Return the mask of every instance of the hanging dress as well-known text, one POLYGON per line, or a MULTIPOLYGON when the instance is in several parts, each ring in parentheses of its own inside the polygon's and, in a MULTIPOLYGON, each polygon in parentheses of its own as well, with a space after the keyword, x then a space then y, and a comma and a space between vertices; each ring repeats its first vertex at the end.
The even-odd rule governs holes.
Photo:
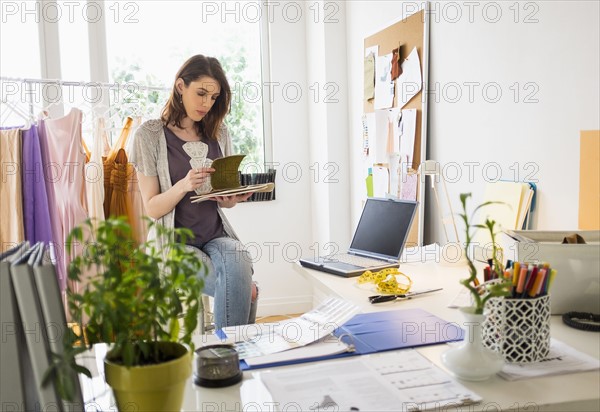
POLYGON ((130 134, 133 118, 128 117, 122 130, 119 138, 115 145, 111 149, 107 157, 103 159, 104 175, 104 212, 105 218, 112 216, 119 216, 111 212, 110 208, 111 204, 113 185, 111 176, 117 155, 120 149, 122 149, 126 146, 127 140, 130 134))
POLYGON ((129 186, 129 182, 133 169, 128 162, 127 156, 124 149, 120 148, 117 152, 115 159, 112 165, 111 176, 111 188, 110 211, 110 215, 116 217, 125 216, 133 229, 133 220, 131 214, 131 197, 128 192, 129 186))
POLYGON ((87 208, 89 216, 95 222, 99 222, 105 219, 104 210, 104 169, 102 160, 103 138, 106 134, 104 119, 99 117, 96 122, 96 126, 94 130, 93 143, 89 162, 85 166, 85 173, 86 195, 87 208))
MULTIPOLYGON (((137 176, 133 163, 129 163, 128 180, 128 194, 131 199, 131 208, 130 212, 132 223, 133 236, 137 243, 140 244, 146 241, 148 232, 147 222, 144 218, 146 214, 141 193, 139 187, 137 176)), ((141 116, 136 116, 134 119, 130 134, 130 136, 135 135, 135 132, 142 122, 141 116)), ((126 147, 126 152, 129 159, 133 150, 133 144, 135 139, 130 138, 126 147)))
POLYGON ((43 242, 48 245, 52 240, 52 232, 48 199, 44 177, 42 156, 37 127, 34 126, 22 131, 22 178, 23 208, 25 237, 32 245, 38 242, 43 242))
POLYGON ((14 129, 0 130, 0 161, 2 165, 0 180, 0 242, 1 252, 10 249, 24 240, 22 185, 21 175, 20 171, 22 164, 22 143, 21 130, 17 128, 14 129))
MULTIPOLYGON (((53 237, 56 242, 57 268, 61 290, 65 291, 67 283, 67 270, 71 256, 82 252, 84 245, 76 245, 70 250, 66 242, 67 237, 73 228, 79 225, 88 217, 85 207, 86 199, 84 181, 84 173, 86 154, 82 146, 81 124, 82 112, 78 109, 72 108, 70 112, 63 117, 55 119, 47 119, 43 122, 45 126, 45 142, 43 151, 47 151, 47 170, 52 172, 47 174, 47 188, 54 193, 48 197, 53 199, 53 204, 49 203, 51 218, 55 223, 53 227, 53 237)), ((40 133, 40 143, 43 137, 40 133)))

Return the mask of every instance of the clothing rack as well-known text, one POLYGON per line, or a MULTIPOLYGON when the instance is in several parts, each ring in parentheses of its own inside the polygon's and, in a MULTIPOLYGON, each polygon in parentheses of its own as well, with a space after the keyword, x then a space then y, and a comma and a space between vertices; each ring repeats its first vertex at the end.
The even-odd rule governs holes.
POLYGON ((19 78, 2 76, 0 79, 1 82, 7 82, 9 81, 30 84, 52 84, 62 86, 85 87, 96 87, 110 89, 121 89, 125 90, 133 85, 137 86, 138 90, 143 91, 170 91, 171 87, 151 86, 140 85, 134 82, 116 83, 109 83, 90 81, 69 81, 54 79, 19 78))
MULTIPOLYGON (((11 96, 27 107, 23 112, 28 112, 28 116, 31 122, 35 117, 35 113, 41 110, 49 110, 52 115, 56 117, 60 117, 64 114, 63 109, 64 105, 73 102, 66 102, 62 97, 54 101, 49 101, 44 97, 41 98, 42 107, 38 106, 40 102, 39 98, 35 99, 36 87, 32 85, 51 85, 59 87, 81 87, 105 91, 109 93, 116 93, 123 92, 127 93, 150 92, 162 92, 169 93, 172 89, 168 87, 140 85, 134 82, 112 83, 89 81, 77 81, 53 79, 29 78, 10 77, 0 76, 0 83, 6 83, 10 82, 23 84, 22 90, 17 89, 11 90, 5 85, 1 86, 2 93, 1 102, 14 111, 21 117, 24 115, 15 109, 14 101, 9 105, 11 96)), ((113 105, 109 103, 109 95, 102 92, 102 97, 90 103, 90 107, 93 112, 103 113, 113 105)), ((106 128, 109 132, 121 130, 120 126, 116 128, 106 128)))

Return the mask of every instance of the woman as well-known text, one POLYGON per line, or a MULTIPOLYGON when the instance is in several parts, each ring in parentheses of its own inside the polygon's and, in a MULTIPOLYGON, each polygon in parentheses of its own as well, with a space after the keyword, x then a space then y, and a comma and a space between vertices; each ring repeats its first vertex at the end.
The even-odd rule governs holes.
MULTIPOLYGON (((189 59, 178 71, 172 91, 159 119, 147 121, 137 129, 135 136, 133 161, 136 166, 139 185, 147 215, 157 220, 166 227, 187 227, 194 233, 195 238, 187 242, 207 265, 204 293, 214 296, 214 312, 216 329, 234 325, 254 323, 256 314, 257 288, 252 279, 253 270, 250 258, 220 208, 230 208, 247 199, 251 194, 215 198, 211 201, 192 203, 190 198, 215 170, 209 167, 192 168, 190 164, 190 154, 205 153, 207 158, 212 160, 231 154, 231 139, 223 121, 230 108, 231 93, 229 85, 220 63, 215 58, 196 55, 189 59)), ((165 240, 156 238, 159 249, 165 240)))

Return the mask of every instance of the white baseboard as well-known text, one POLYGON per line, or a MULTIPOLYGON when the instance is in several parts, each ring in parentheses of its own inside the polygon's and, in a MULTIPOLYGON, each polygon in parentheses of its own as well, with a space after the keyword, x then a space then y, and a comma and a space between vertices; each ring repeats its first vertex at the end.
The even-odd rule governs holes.
POLYGON ((313 308, 313 299, 311 295, 302 295, 300 296, 272 298, 260 298, 257 310, 257 317, 292 314, 305 313, 313 308))

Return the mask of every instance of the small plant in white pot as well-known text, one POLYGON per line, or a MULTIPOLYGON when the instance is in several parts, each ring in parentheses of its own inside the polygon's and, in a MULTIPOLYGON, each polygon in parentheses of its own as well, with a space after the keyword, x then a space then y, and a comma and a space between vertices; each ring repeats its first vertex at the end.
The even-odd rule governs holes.
POLYGON ((463 342, 445 352, 442 356, 442 362, 453 374, 462 379, 469 380, 485 380, 501 370, 504 362, 500 354, 485 347, 482 340, 482 324, 485 319, 484 309, 487 301, 494 297, 505 297, 510 295, 512 283, 511 279, 504 277, 504 269, 502 263, 499 259, 494 220, 486 219, 484 224, 472 224, 471 221, 478 210, 488 205, 500 202, 485 202, 476 207, 470 215, 467 210, 467 199, 472 195, 468 193, 460 195, 462 211, 459 215, 465 226, 465 241, 464 253, 466 257, 469 270, 469 277, 459 281, 469 290, 474 306, 464 307, 460 309, 465 319, 465 336, 463 342), (477 269, 470 255, 470 251, 474 234, 477 229, 485 229, 490 233, 492 247, 491 270, 494 281, 477 286, 477 269))
MULTIPOLYGON (((180 410, 186 381, 191 374, 193 346, 191 338, 197 324, 203 281, 198 276, 203 267, 193 252, 187 249, 185 243, 192 233, 185 229, 167 229, 153 222, 148 224, 155 229, 158 236, 165 236, 171 240, 159 250, 151 240, 136 246, 130 225, 122 218, 111 218, 95 224, 88 220, 69 234, 67 242, 78 242, 84 245, 83 254, 74 257, 69 266, 69 279, 82 285, 82 291, 67 290, 70 318, 79 324, 88 346, 103 342, 110 345, 105 360, 105 375, 107 383, 111 386, 119 409, 152 410, 180 410)), ((63 377, 73 369, 77 372, 86 373, 74 360, 72 346, 83 339, 69 330, 69 338, 65 340, 67 356, 56 357, 47 374, 47 379, 55 379, 61 396, 66 399, 73 396, 72 388, 60 384, 69 380, 63 377)))

